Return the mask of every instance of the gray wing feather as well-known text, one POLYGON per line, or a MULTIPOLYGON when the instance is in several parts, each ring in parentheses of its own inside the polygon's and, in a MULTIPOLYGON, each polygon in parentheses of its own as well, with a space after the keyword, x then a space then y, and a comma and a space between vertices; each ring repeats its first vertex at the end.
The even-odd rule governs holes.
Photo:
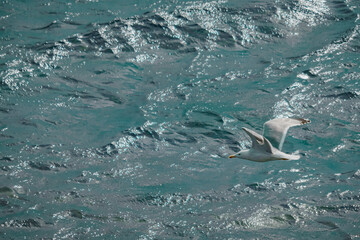
POLYGON ((261 135, 251 130, 244 127, 242 129, 250 136, 252 143, 252 148, 263 151, 271 153, 273 153, 273 148, 271 144, 268 139, 267 139, 261 135))
POLYGON ((281 150, 288 130, 291 127, 305 124, 310 122, 311 121, 307 119, 297 118, 277 118, 279 119, 275 119, 265 122, 263 135, 271 142, 273 146, 281 150))

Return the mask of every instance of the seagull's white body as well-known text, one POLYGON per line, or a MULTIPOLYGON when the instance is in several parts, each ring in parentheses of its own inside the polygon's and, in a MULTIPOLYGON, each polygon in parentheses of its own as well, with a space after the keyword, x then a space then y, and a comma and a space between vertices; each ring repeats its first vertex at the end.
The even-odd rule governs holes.
POLYGON ((280 118, 267 121, 264 125, 264 131, 263 136, 251 130, 244 127, 242 128, 250 137, 252 141, 252 147, 249 149, 240 151, 234 155, 231 155, 230 158, 240 158, 258 162, 264 162, 276 160, 297 160, 301 157, 296 154, 288 154, 281 151, 287 132, 290 127, 295 126, 302 125, 310 122, 311 121, 306 119, 284 118, 280 118))
MULTIPOLYGON (((251 161, 260 162, 264 162, 278 160, 297 160, 301 157, 300 156, 295 154, 287 154, 276 149, 275 148, 275 152, 271 153, 259 151, 252 149, 249 149, 241 151, 241 155, 238 157, 241 158, 246 159, 251 161)), ((236 154, 231 156, 236 156, 237 158, 236 154)))

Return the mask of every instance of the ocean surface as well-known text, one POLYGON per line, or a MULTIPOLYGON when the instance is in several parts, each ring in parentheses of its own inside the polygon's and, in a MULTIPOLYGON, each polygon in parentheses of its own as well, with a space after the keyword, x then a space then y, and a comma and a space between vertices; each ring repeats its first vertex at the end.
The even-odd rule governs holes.
POLYGON ((36 1, 0 0, 0 239, 360 239, 360 0, 284 0, 268 1, 220 0, 209 1, 185 0, 157 1, 122 0, 54 0, 36 1), (302 158, 297 161, 278 161, 259 163, 227 157, 250 146, 250 139, 241 128, 246 127, 261 133, 264 122, 277 117, 301 117, 310 119, 312 123, 290 129, 283 150, 289 154, 299 149, 302 158))

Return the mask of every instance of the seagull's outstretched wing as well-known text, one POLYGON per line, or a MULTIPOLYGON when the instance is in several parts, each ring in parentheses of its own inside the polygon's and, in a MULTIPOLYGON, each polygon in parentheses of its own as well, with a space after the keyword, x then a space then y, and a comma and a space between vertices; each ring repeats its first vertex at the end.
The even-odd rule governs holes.
POLYGON ((264 130, 263 134, 265 138, 269 139, 273 146, 277 148, 281 151, 287 132, 289 128, 294 126, 301 125, 311 122, 307 119, 297 118, 277 118, 279 119, 275 119, 265 122, 264 126, 264 130))
POLYGON ((250 136, 252 143, 252 148, 255 149, 266 152, 273 153, 273 148, 270 142, 266 138, 259 134, 251 130, 244 127, 242 129, 250 136))

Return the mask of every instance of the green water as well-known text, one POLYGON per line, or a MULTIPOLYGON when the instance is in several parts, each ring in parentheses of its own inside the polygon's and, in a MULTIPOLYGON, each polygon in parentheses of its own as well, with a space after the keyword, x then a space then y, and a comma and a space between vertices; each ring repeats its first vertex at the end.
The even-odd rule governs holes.
POLYGON ((215 1, 176 1, 170 1, 3 1, 0 5, 0 238, 7 239, 292 239, 360 239, 359 149, 360 141, 359 1, 215 1), (250 146, 250 140, 241 128, 246 127, 260 133, 264 122, 277 117, 301 117, 311 119, 310 124, 290 129, 283 148, 286 153, 300 152, 301 160, 258 163, 237 159, 228 159, 229 155, 250 146))

